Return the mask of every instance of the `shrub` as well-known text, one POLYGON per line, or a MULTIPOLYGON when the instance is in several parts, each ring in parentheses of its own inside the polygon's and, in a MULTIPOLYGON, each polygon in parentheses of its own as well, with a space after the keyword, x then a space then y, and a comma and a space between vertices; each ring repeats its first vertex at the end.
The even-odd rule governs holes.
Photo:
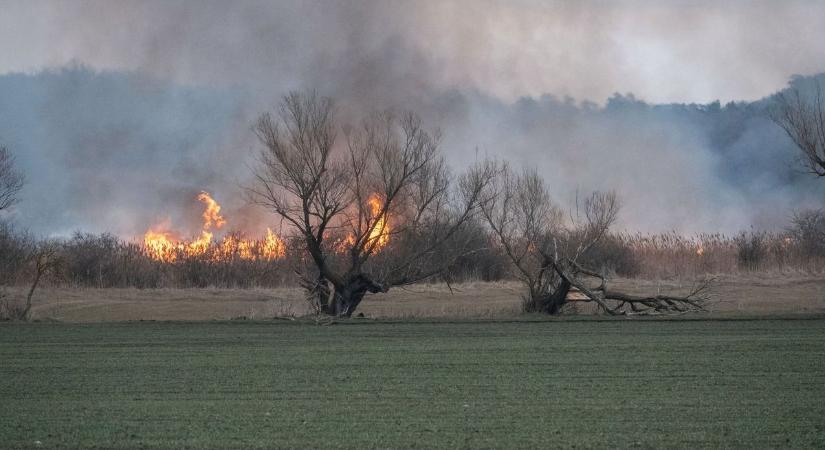
POLYGON ((26 308, 22 303, 9 298, 5 291, 0 290, 0 321, 15 321, 27 319, 28 312, 26 308))
POLYGON ((802 253, 808 257, 825 257, 825 210, 821 209, 810 209, 796 212, 792 219, 792 224, 789 231, 795 243, 799 246, 802 253))
POLYGON ((758 270, 763 267, 763 263, 768 253, 768 235, 763 232, 750 231, 749 233, 743 232, 738 235, 734 240, 737 250, 737 255, 738 267, 745 270, 752 271, 758 270))
POLYGON ((618 235, 610 234, 605 237, 587 251, 583 257, 583 262, 585 266, 596 268, 602 272, 608 274, 614 274, 623 277, 635 277, 641 272, 641 265, 638 254, 634 252, 628 243, 618 235))
POLYGON ((28 255, 30 252, 32 243, 30 237, 25 234, 17 232, 8 222, 0 221, 0 285, 5 285, 14 284, 21 275, 25 268, 28 255))

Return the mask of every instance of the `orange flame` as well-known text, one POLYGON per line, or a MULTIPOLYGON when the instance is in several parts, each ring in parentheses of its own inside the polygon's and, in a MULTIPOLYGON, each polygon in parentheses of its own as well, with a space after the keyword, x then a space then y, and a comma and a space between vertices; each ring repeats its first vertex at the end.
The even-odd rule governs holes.
POLYGON ((205 204, 206 208, 202 215, 204 222, 203 228, 205 231, 210 229, 214 222, 215 227, 219 229, 226 223, 224 218, 220 214, 221 207, 207 192, 203 191, 198 195, 197 199, 205 204))
POLYGON ((174 262, 177 258, 177 253, 182 247, 172 238, 171 233, 150 230, 144 234, 144 245, 146 253, 153 259, 164 262, 174 262))
POLYGON ((368 242, 374 246, 374 250, 379 250, 386 246, 389 241, 389 235, 390 229, 386 221, 385 214, 381 214, 382 204, 380 198, 374 194, 368 199, 368 204, 371 214, 375 221, 370 231, 368 242))
POLYGON ((192 256, 202 255, 207 252, 212 243, 213 234, 205 230, 203 230, 200 237, 194 241, 187 244, 187 255, 192 256))
MULTIPOLYGON (((367 205, 369 209, 369 220, 372 222, 364 246, 365 250, 376 252, 384 248, 389 242, 390 227, 387 222, 385 215, 381 213, 382 205, 380 198, 377 194, 372 194, 367 201, 367 205)), ((344 253, 351 249, 356 243, 356 237, 350 232, 345 237, 336 239, 331 245, 336 253, 344 253)))
POLYGON ((286 246, 282 239, 272 232, 271 229, 267 228, 267 235, 263 243, 261 254, 265 259, 270 260, 283 258, 286 253, 286 246))
POLYGON ((199 193, 197 199, 207 205, 202 215, 203 223, 201 233, 197 239, 190 241, 183 241, 175 239, 173 233, 150 228, 144 235, 144 251, 150 258, 163 262, 174 262, 182 256, 206 256, 215 260, 230 259, 235 257, 246 260, 273 260, 283 258, 286 254, 286 244, 271 229, 267 228, 267 236, 261 240, 242 239, 236 236, 230 235, 225 236, 218 245, 213 241, 214 235, 210 230, 213 226, 219 230, 227 222, 220 213, 221 207, 206 191, 199 193))
POLYGON ((355 245, 355 238, 352 233, 348 233, 346 237, 338 241, 334 245, 335 251, 338 253, 344 253, 346 252, 355 245))

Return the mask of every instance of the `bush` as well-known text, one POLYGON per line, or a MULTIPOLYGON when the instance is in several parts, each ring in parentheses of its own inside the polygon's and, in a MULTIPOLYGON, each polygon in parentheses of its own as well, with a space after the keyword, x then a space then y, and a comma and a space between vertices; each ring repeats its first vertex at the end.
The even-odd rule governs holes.
POLYGON ((144 254, 141 246, 123 241, 111 234, 96 235, 85 233, 75 233, 73 237, 62 244, 61 257, 63 262, 58 274, 71 284, 77 286, 103 288, 118 287, 130 287, 145 288, 160 287, 160 273, 155 268, 156 264, 144 254))
POLYGON ((634 277, 640 274, 641 268, 639 257, 626 242, 620 236, 611 234, 606 236, 587 251, 583 256, 583 262, 585 266, 596 268, 602 272, 608 274, 614 274, 623 277, 634 277))
POLYGON ((792 219, 792 225, 789 231, 795 243, 799 246, 802 253, 808 257, 825 257, 825 210, 821 209, 811 209, 802 211, 795 213, 792 219))
POLYGON ((9 298, 5 291, 0 291, 0 321, 13 321, 26 320, 28 313, 25 306, 21 302, 15 301, 9 298))
POLYGON ((745 270, 752 271, 758 270, 763 267, 763 263, 768 253, 768 237, 766 233, 752 231, 748 233, 743 232, 738 235, 734 240, 737 250, 737 257, 738 267, 745 270))
POLYGON ((28 256, 31 250, 32 244, 31 238, 25 234, 16 232, 10 224, 0 220, 0 285, 5 285, 14 284, 21 276, 25 268, 28 256))

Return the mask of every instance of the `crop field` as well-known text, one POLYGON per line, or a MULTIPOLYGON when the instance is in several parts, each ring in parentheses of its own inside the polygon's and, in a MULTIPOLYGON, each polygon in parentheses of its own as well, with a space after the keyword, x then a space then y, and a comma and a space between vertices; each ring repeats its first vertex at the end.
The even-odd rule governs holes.
POLYGON ((822 448, 825 441, 825 318, 811 316, 803 320, 560 320, 391 322, 356 319, 328 326, 286 321, 252 322, 9 323, 0 325, 0 447, 6 448, 319 448, 690 447, 822 448))

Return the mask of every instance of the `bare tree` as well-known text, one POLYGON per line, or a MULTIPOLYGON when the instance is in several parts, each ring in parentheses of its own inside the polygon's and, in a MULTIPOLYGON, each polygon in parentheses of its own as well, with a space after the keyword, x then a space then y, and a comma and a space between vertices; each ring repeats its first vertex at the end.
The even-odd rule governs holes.
POLYGON ((0 211, 7 209, 16 203, 18 199, 18 195, 23 186, 25 180, 23 174, 16 170, 14 157, 9 150, 5 147, 0 146, 0 211))
POLYGON ((4 292, 0 291, 0 320, 21 320, 25 321, 30 319, 34 294, 44 276, 55 272, 61 264, 60 253, 60 243, 47 240, 42 242, 26 241, 26 259, 31 271, 33 278, 24 303, 20 303, 6 299, 4 292))
POLYGON ((267 113, 260 117, 254 130, 265 147, 255 172, 256 183, 247 189, 251 200, 272 210, 304 244, 309 260, 308 269, 300 271, 317 311, 336 316, 351 316, 367 293, 387 292, 391 287, 411 284, 443 273, 457 258, 470 252, 469 241, 458 238, 476 214, 485 188, 493 176, 494 165, 480 162, 454 181, 439 151, 440 132, 426 130, 415 114, 374 113, 359 126, 344 128, 344 143, 337 139, 339 130, 332 100, 312 93, 291 93, 283 99, 277 118, 267 113))
POLYGON ((27 294, 25 306, 22 312, 21 320, 28 320, 31 312, 33 296, 43 276, 55 271, 60 266, 59 245, 57 242, 49 241, 44 241, 35 245, 31 257, 33 268, 33 281, 27 294))
POLYGON ((820 83, 817 81, 814 88, 813 99, 801 93, 799 88, 795 88, 787 95, 779 93, 778 105, 772 112, 772 119, 785 130, 788 135, 802 152, 801 159, 804 166, 809 172, 821 177, 825 176, 825 99, 823 99, 820 83))
POLYGON ((527 287, 524 306, 526 311, 559 314, 573 292, 578 292, 583 301, 595 302, 607 314, 654 312, 680 312, 703 309, 702 304, 706 297, 707 283, 700 283, 686 296, 657 295, 653 296, 636 296, 608 289, 606 275, 581 265, 581 258, 604 237, 616 220, 620 205, 615 193, 594 192, 580 204, 577 200, 575 212, 565 219, 562 210, 553 203, 542 179, 536 171, 526 170, 516 175, 505 163, 494 183, 489 184, 482 207, 483 214, 513 266, 515 274, 527 287), (592 279, 599 282, 594 287, 592 279))

